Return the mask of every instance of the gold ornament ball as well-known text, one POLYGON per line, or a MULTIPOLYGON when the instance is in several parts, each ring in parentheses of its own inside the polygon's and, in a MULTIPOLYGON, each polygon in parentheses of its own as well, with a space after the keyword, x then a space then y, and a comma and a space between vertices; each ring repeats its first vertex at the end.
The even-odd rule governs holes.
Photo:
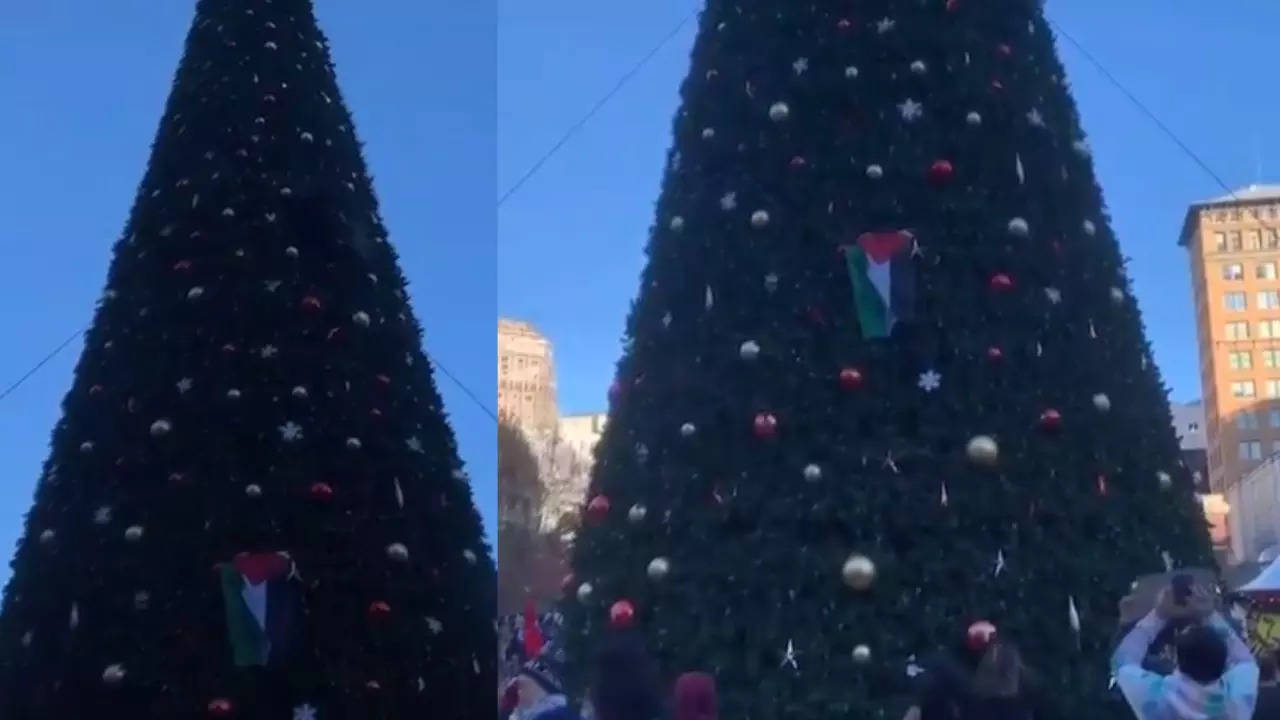
POLYGON ((868 557, 858 554, 853 554, 844 562, 842 569, 842 576, 845 583, 855 590, 864 591, 870 588, 876 578, 876 569, 874 564, 868 557))
POLYGON ((993 466, 997 463, 999 452, 997 442, 988 435, 980 435, 972 438, 967 444, 966 453, 969 460, 975 464, 987 467, 993 466))
POLYGON ((871 658, 871 650, 866 644, 859 644, 852 650, 852 657, 855 662, 859 664, 865 664, 869 662, 871 658))

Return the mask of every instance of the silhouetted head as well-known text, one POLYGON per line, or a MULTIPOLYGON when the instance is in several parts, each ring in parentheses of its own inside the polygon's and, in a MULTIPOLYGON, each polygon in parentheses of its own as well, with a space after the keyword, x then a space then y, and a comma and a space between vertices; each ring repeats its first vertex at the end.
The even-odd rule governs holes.
POLYGON ((658 670, 639 637, 628 633, 609 637, 596 655, 591 695, 591 699, 597 720, 651 720, 661 715, 663 704, 658 670))
POLYGON ((1225 640, 1216 629, 1204 624, 1197 623, 1189 626, 1176 635, 1175 644, 1178 670, 1185 676, 1201 684, 1209 684, 1219 679, 1226 669, 1227 649, 1225 640))

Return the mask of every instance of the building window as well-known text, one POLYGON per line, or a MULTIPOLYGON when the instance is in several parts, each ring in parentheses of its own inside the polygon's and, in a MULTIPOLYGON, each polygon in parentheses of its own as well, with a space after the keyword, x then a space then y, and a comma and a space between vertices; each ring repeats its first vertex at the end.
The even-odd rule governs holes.
POLYGON ((1264 389, 1267 398, 1280 398, 1280 380, 1272 379, 1265 380, 1264 389))
POLYGON ((1270 368, 1280 367, 1280 350, 1272 349, 1261 350, 1261 354, 1263 362, 1263 367, 1270 368))
POLYGON ((1200 426, 1198 422, 1193 421, 1188 423, 1187 429, 1188 433, 1196 433, 1200 431, 1200 426))
POLYGON ((1272 290, 1260 291, 1257 294, 1257 303, 1259 309, 1280 309, 1280 291, 1272 290))
POLYGON ((1245 340, 1249 339, 1248 323, 1244 322, 1230 322, 1225 324, 1225 335, 1228 340, 1245 340))
POLYGON ((1260 249, 1259 231, 1255 230, 1249 230, 1245 236, 1245 250, 1256 250, 1260 249))
POLYGON ((1240 231, 1232 231, 1228 233, 1228 249, 1232 251, 1238 251, 1242 250, 1242 239, 1240 231))
POLYGON ((1264 262, 1258 264, 1255 269, 1255 275, 1257 279, 1272 280, 1277 279, 1277 268, 1275 262, 1264 262))
POLYGON ((1242 411, 1236 415, 1236 425, 1238 430, 1253 430, 1258 428, 1258 418, 1256 413, 1251 411, 1242 411))
POLYGON ((1270 410, 1268 414, 1269 425, 1273 428, 1280 428, 1280 410, 1270 410))
POLYGON ((1239 263, 1227 263, 1222 265, 1223 279, 1230 280, 1242 280, 1244 276, 1243 265, 1239 263))
MULTIPOLYGON (((1267 229, 1265 232, 1266 249, 1275 249, 1280 248, 1280 233, 1275 229, 1267 229)), ((1271 208, 1271 212, 1275 212, 1275 208, 1271 208)))
POLYGON ((1215 247, 1218 252, 1222 252, 1227 249, 1226 232, 1215 232, 1214 235, 1215 247))
POLYGON ((1253 440, 1239 443, 1239 458, 1243 460, 1259 460, 1262 458, 1261 441, 1253 440))
POLYGON ((1228 358, 1231 369, 1236 370, 1246 370, 1252 367, 1250 351, 1230 351, 1228 358))
POLYGON ((1250 380, 1245 380, 1241 381, 1235 381, 1231 383, 1231 389, 1233 397, 1240 398, 1248 398, 1255 397, 1256 393, 1256 389, 1254 381, 1250 380))
POLYGON ((1226 310, 1237 311, 1242 311, 1246 309, 1246 297, 1244 292, 1229 292, 1224 294, 1224 302, 1226 310))
POLYGON ((1259 330, 1259 337, 1265 339, 1280 338, 1280 319, 1274 319, 1272 320, 1266 320, 1259 322, 1258 326, 1259 330))

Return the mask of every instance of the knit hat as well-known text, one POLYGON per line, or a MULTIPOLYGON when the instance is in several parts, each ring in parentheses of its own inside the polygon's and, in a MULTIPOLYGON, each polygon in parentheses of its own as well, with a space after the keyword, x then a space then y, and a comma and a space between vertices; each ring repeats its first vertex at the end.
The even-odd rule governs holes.
POLYGON ((547 643, 537 657, 531 659, 522 667, 520 674, 532 680, 548 694, 553 695, 564 695, 563 683, 561 679, 565 660, 563 649, 552 643, 547 643))

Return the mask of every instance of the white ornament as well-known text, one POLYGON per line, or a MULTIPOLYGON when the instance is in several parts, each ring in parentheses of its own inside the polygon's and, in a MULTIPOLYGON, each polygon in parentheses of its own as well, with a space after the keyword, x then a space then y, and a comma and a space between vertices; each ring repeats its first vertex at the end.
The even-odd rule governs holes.
POLYGON ((1125 296, 1124 290, 1118 287, 1113 286, 1110 290, 1110 296, 1112 301, 1117 304, 1123 303, 1125 296))
POLYGON ((884 174, 883 168, 877 164, 872 164, 867 167, 865 173, 868 178, 874 180, 878 180, 882 178, 884 174))
POLYGON ((756 359, 760 352, 760 346, 755 342, 751 340, 747 340, 742 343, 739 350, 740 357, 744 360, 751 361, 756 359))
POLYGON ((237 400, 241 398, 241 393, 238 389, 232 388, 227 391, 226 396, 229 399, 233 400, 237 400))
POLYGON ((707 140, 713 139, 715 135, 715 131, 712 127, 708 127, 703 129, 701 135, 702 139, 707 140))
POLYGON ((357 311, 352 317, 353 322, 359 327, 366 328, 370 326, 370 316, 366 313, 362 311, 357 311))
POLYGON ((293 246, 288 246, 285 251, 286 256, 290 258, 295 259, 299 257, 299 249, 293 246))
POLYGON ((650 579, 656 581, 660 581, 666 578, 670 570, 670 563, 666 558, 660 557, 656 557, 647 565, 647 574, 650 579))
POLYGON ((184 394, 192 388, 193 384, 193 379, 184 377, 175 385, 180 394, 184 394))
POLYGON ((970 111, 966 117, 967 124, 972 127, 979 127, 982 123, 982 117, 977 111, 970 111))
POLYGON ((684 226, 684 219, 680 216, 674 216, 670 221, 669 226, 672 231, 677 232, 681 231, 684 226))
POLYGON ((686 421, 681 427, 680 430, 681 435, 686 438, 692 437, 696 432, 696 428, 694 424, 686 421))
POLYGON ((246 495, 251 498, 259 498, 262 494, 262 488, 256 484, 251 484, 245 487, 245 491, 246 495))
POLYGON ((927 65, 921 60, 916 60, 911 63, 910 68, 911 72, 917 75, 924 75, 927 71, 927 65))
POLYGON ((317 710, 309 704, 304 704, 293 708, 292 720, 317 720, 317 710))
POLYGON ((647 508, 642 504, 634 504, 629 508, 628 515, 628 520, 633 524, 639 524, 643 522, 647 514, 647 508))
POLYGON ((87 453, 91 452, 94 448, 94 444, 90 441, 85 441, 80 445, 80 449, 82 453, 87 453))
POLYGON ((774 293, 778 287, 779 278, 777 274, 773 273, 767 273, 764 278, 764 286, 767 292, 774 293))
POLYGON ((854 78, 858 77, 859 73, 857 66, 847 66, 845 69, 844 74, 846 78, 854 78))
POLYGON ((1084 220, 1082 224, 1082 228, 1086 235, 1090 236, 1094 236, 1096 233, 1096 226, 1092 221, 1088 220, 1084 220))
POLYGON ((979 435, 972 438, 966 446, 966 454, 970 461, 976 464, 989 467, 994 466, 998 460, 998 446, 994 439, 985 435, 979 435))
POLYGON ((424 454, 424 450, 421 441, 415 436, 411 436, 405 440, 405 445, 408 450, 417 454, 424 454))
POLYGON ((736 198, 736 192, 730 191, 724 194, 720 199, 719 203, 722 210, 727 211, 731 211, 737 207, 736 198))
POLYGON ((1170 474, 1164 471, 1157 471, 1157 479, 1160 489, 1165 490, 1169 490, 1172 486, 1172 478, 1170 474))
POLYGON ((309 143, 314 141, 314 136, 309 132, 304 131, 300 134, 300 138, 303 142, 307 142, 309 143))
POLYGON ((143 537, 144 529, 140 526, 134 525, 127 528, 124 536, 127 541, 132 542, 137 542, 143 537))
POLYGON ((887 17, 885 17, 876 23, 876 29, 879 34, 884 34, 892 30, 896 25, 895 21, 887 17))
POLYGON ((917 384, 920 389, 926 392, 931 393, 940 388, 942 376, 934 370, 930 369, 919 375, 917 384))
POLYGON ((306 387, 302 386, 295 386, 291 392, 292 397, 299 399, 306 399, 309 393, 306 387))
POLYGON ((476 553, 470 549, 464 549, 463 554, 464 560, 471 565, 475 565, 478 559, 476 553))
POLYGON ((865 664, 869 662, 871 658, 871 650, 866 644, 859 644, 853 649, 852 656, 855 663, 861 664, 865 664))
POLYGON ((579 602, 586 603, 591 599, 593 592, 593 586, 588 582, 584 582, 577 589, 576 595, 579 602))
POLYGON ((404 562, 408 560, 409 556, 409 552, 406 546, 402 543, 396 542, 388 545, 385 550, 387 556, 392 560, 399 562, 404 562))
POLYGON ((101 506, 95 510, 94 517, 94 523, 98 525, 105 525, 110 523, 112 515, 111 507, 107 506, 101 506))
POLYGON ((1089 157, 1092 153, 1091 148, 1086 140, 1078 140, 1073 143, 1073 148, 1077 154, 1083 157, 1089 157))
POLYGON ((750 222, 753 228, 757 229, 761 229, 767 226, 770 221, 770 217, 767 211, 763 210, 757 210, 751 215, 750 222))
POLYGON ((1029 123, 1035 127, 1044 127, 1045 123, 1043 118, 1038 109, 1033 108, 1032 110, 1028 112, 1026 116, 1029 123))
POLYGON ((172 429, 171 423, 166 419, 159 419, 152 423, 150 427, 150 434, 154 437, 161 437, 168 434, 172 429))
POLYGON ((1097 393, 1093 396, 1092 400, 1094 407, 1100 412, 1108 412, 1111 408, 1111 402, 1108 396, 1103 393, 1097 393))
POLYGON ((43 544, 49 544, 55 539, 55 532, 51 529, 46 529, 39 534, 39 541, 43 544))
POLYGON ((811 482, 818 482, 822 477, 822 471, 819 465, 815 464, 807 464, 803 470, 803 475, 805 480, 811 482))
POLYGON ((1061 291, 1054 287, 1045 287, 1044 292, 1046 297, 1050 303, 1056 305, 1060 303, 1062 298, 1061 291))
POLYGON ((346 447, 349 449, 356 450, 361 449, 362 443, 360 439, 355 437, 348 437, 345 442, 346 447))
POLYGON ((190 288, 187 294, 187 300, 196 300, 200 298, 204 294, 204 290, 201 286, 197 286, 190 288))
POLYGON ((907 122, 911 122, 917 119, 923 115, 923 105, 909 98, 898 105, 899 112, 903 120, 907 122))
POLYGON ((286 442, 294 442, 303 438, 303 432, 302 427, 292 421, 288 421, 286 424, 278 427, 282 440, 286 442))
POLYGON ((102 673, 102 678, 105 683, 115 685, 123 681, 126 675, 126 671, 123 665, 118 663, 107 666, 102 673))
POLYGON ((1026 220, 1020 217, 1015 217, 1008 222, 1008 231, 1010 235, 1021 238, 1025 238, 1029 236, 1029 225, 1026 220))
POLYGON ((803 75, 803 73, 809 68, 809 62, 807 58, 801 57, 796 60, 792 63, 792 67, 797 76, 803 75))
POLYGON ((776 122, 780 122, 786 120, 789 116, 790 111, 788 105, 783 102, 776 102, 769 108, 769 115, 770 119, 776 122))

